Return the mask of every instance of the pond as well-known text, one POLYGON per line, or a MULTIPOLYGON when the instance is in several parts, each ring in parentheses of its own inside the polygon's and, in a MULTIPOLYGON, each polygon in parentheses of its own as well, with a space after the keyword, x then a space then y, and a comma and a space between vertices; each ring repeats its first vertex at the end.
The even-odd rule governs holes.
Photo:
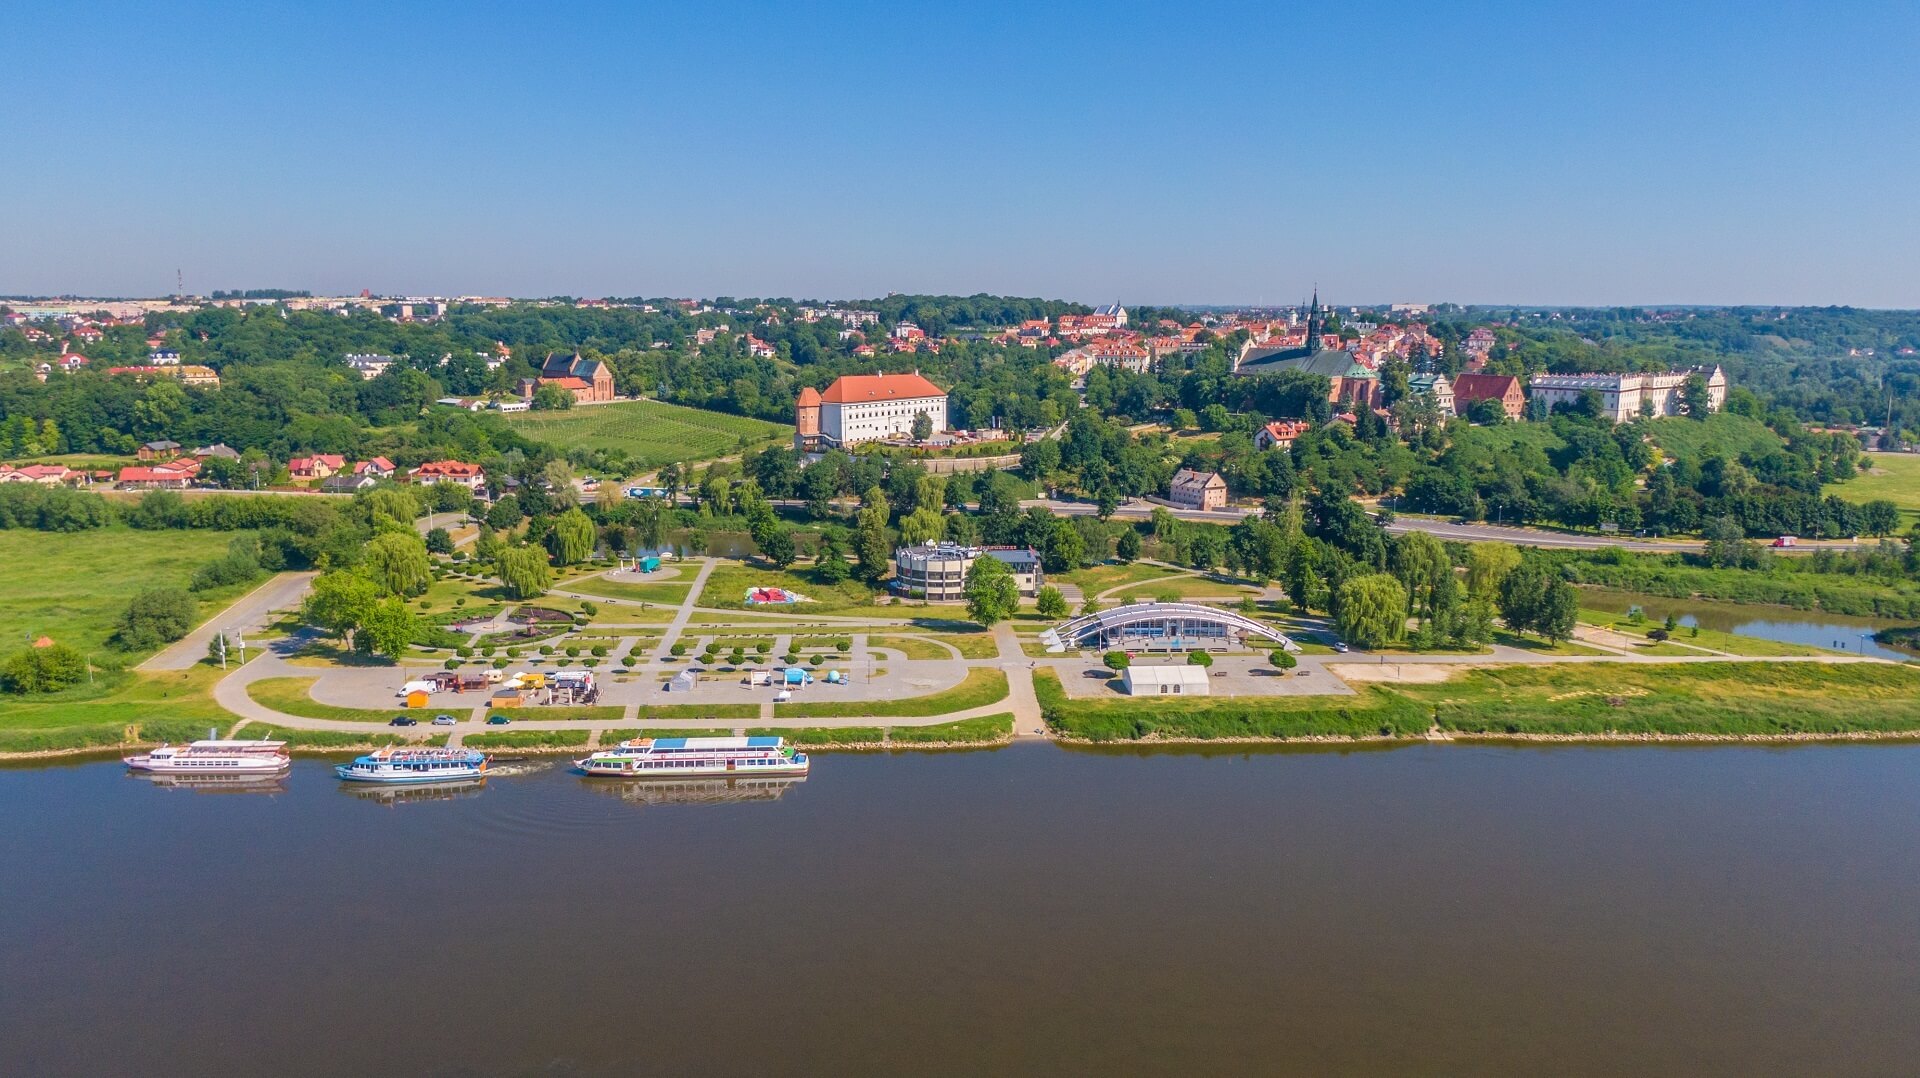
POLYGON ((1603 588, 1583 587, 1579 589, 1582 607, 1625 615, 1636 605, 1653 621, 1662 621, 1672 612, 1680 624, 1783 642, 1838 650, 1904 661, 1915 659, 1914 655, 1876 643, 1871 634, 1880 629, 1908 624, 1885 619, 1857 617, 1768 605, 1722 603, 1672 598, 1603 588))

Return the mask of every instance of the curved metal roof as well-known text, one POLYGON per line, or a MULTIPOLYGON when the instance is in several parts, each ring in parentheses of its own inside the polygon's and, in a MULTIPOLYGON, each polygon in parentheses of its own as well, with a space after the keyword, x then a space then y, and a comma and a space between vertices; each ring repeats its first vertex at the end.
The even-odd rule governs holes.
POLYGON ((1041 638, 1051 652, 1065 651, 1067 641, 1075 640, 1096 629, 1103 633, 1133 625, 1169 619, 1184 619, 1207 622, 1272 640, 1288 650, 1297 650, 1297 645, 1277 629, 1231 610, 1195 603, 1150 601, 1132 603, 1078 616, 1043 634, 1041 638))

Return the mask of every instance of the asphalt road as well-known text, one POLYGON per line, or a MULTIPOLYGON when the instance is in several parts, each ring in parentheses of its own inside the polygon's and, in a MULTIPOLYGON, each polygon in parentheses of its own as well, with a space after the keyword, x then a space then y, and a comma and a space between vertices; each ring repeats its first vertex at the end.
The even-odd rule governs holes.
POLYGON ((239 630, 244 640, 267 625, 271 612, 296 606, 302 601, 316 572, 290 572, 279 574, 250 592, 182 638, 143 662, 137 669, 149 671, 186 670, 206 656, 215 632, 239 630))
MULTIPOLYGON (((1397 534, 1412 531, 1423 531, 1443 539, 1478 542, 1493 541, 1540 547, 1595 549, 1618 546, 1651 553, 1664 553, 1698 550, 1699 542, 1642 540, 1624 537, 1573 534, 1484 524, 1458 524, 1444 520, 1397 516, 1387 531, 1397 534)), ((1228 508, 1220 510, 1204 511, 1168 508, 1175 518, 1231 525, 1259 511, 1255 509, 1228 508)), ((1092 515, 1098 511, 1095 504, 1031 498, 1021 503, 1023 507, 1039 506, 1060 515, 1092 515)), ((1148 519, 1155 508, 1167 508, 1136 499, 1119 507, 1113 515, 1118 519, 1148 519)))

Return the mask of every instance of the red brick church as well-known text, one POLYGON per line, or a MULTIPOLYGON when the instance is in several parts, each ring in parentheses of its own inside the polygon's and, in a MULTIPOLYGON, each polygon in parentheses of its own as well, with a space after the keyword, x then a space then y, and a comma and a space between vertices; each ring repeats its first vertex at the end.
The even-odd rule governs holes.
POLYGON ((609 365, 597 359, 586 359, 578 353, 571 354, 553 353, 548 356, 537 379, 523 379, 520 389, 523 399, 531 400, 536 390, 542 385, 556 385, 573 393, 575 401, 583 403, 615 400, 614 378, 609 365))

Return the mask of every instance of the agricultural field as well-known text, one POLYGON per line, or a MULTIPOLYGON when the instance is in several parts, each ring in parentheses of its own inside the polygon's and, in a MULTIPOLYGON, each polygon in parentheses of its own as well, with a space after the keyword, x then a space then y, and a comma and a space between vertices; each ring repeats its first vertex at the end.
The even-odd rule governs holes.
POLYGON ((791 437, 792 426, 654 401, 634 401, 579 407, 570 410, 515 413, 505 417, 518 433, 564 450, 578 447, 619 450, 647 467, 726 456, 741 449, 791 437))
POLYGON ((1920 523, 1920 454, 1890 453, 1868 453, 1863 460, 1872 468, 1849 481, 1828 485, 1826 492, 1857 504, 1878 499, 1890 500, 1900 508, 1902 516, 1901 530, 1920 523))

